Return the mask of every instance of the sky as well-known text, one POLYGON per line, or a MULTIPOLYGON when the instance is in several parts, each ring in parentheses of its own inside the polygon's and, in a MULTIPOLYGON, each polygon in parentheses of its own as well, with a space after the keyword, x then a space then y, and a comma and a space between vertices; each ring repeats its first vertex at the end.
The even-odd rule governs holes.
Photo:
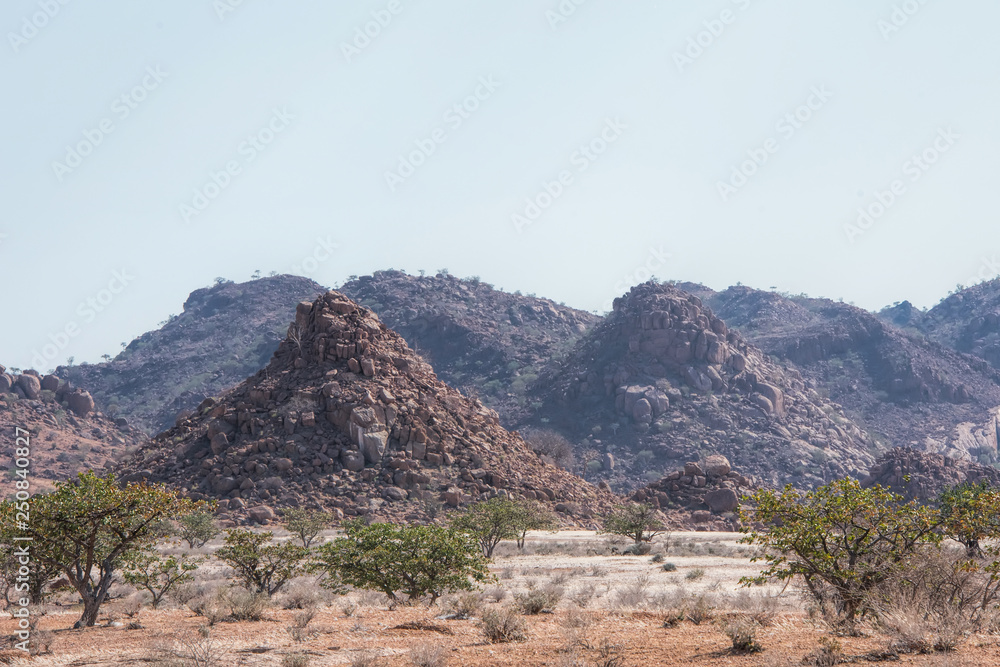
POLYGON ((797 0, 515 0, 487 3, 447 0, 306 1, 302 0, 104 0, 5 0, 0 7, 0 120, 0 259, 4 268, 0 362, 12 368, 97 360, 181 310, 188 293, 221 277, 242 282, 256 271, 301 274, 328 286, 381 269, 448 271, 588 310, 605 311, 613 298, 649 278, 695 281, 719 290, 734 284, 840 299, 874 310, 903 299, 928 308, 957 287, 999 275, 995 197, 1000 149, 1000 42, 995 37, 1000 4, 986 0, 844 0, 820 3, 797 0))

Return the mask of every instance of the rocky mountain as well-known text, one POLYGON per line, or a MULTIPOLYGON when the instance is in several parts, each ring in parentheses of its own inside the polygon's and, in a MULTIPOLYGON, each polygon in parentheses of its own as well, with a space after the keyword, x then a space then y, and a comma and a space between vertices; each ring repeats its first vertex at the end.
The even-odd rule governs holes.
POLYGON ((608 480, 615 489, 629 489, 645 481, 658 481, 664 472, 686 462, 704 460, 710 455, 723 455, 747 474, 761 477, 765 483, 811 486, 836 477, 863 474, 873 460, 873 442, 840 408, 808 386, 794 369, 781 368, 718 317, 698 297, 672 286, 647 282, 614 301, 614 311, 592 330, 559 366, 539 379, 528 395, 540 407, 524 424, 558 429, 577 445, 590 477, 608 480))
POLYGON ((30 433, 30 473, 33 490, 40 491, 50 488, 54 482, 64 480, 85 469, 101 470, 120 459, 146 439, 144 435, 128 426, 125 420, 113 420, 96 411, 93 399, 89 392, 76 387, 55 375, 41 376, 32 370, 20 375, 9 374, 0 365, 0 429, 9 455, 0 460, 0 470, 11 471, 14 465, 13 449, 17 428, 30 433))
POLYGON ((567 521, 586 523, 617 500, 613 494, 541 461, 518 436, 503 429, 496 413, 440 381, 428 364, 370 310, 333 291, 311 302, 300 303, 288 332, 269 364, 218 400, 206 399, 195 413, 136 452, 120 469, 126 479, 146 478, 179 487, 193 498, 221 498, 221 510, 233 518, 267 521, 279 506, 322 506, 349 516, 366 515, 390 519, 425 520, 442 504, 452 507, 498 495, 533 498, 553 505, 567 521))
POLYGON ((98 407, 106 413, 124 417, 151 435, 173 425, 179 413, 195 408, 205 397, 217 395, 265 366, 284 335, 289 320, 294 316, 295 304, 323 293, 326 289, 307 278, 283 275, 241 283, 224 282, 193 292, 184 304, 182 313, 166 322, 160 329, 148 332, 133 341, 111 362, 58 368, 57 373, 78 385, 90 388, 98 407))
POLYGON ((906 301, 881 311, 881 316, 896 325, 920 332, 930 339, 957 351, 984 359, 994 368, 1000 369, 1000 277, 959 291, 942 300, 939 304, 927 311, 920 311, 906 301))
POLYGON ((998 407, 1000 403, 1000 374, 981 359, 961 353, 916 331, 902 329, 865 310, 832 300, 788 296, 737 286, 717 293, 702 287, 697 291, 716 313, 766 353, 798 371, 809 386, 842 405, 849 416, 876 437, 883 446, 903 445, 956 457, 969 457, 989 462, 997 461, 998 407))
POLYGON ((500 291, 476 279, 460 279, 447 274, 417 277, 390 270, 352 280, 339 288, 344 294, 375 311, 386 325, 399 333, 430 362, 441 379, 469 395, 476 395, 488 406, 498 411, 504 424, 510 426, 528 411, 527 388, 543 371, 565 356, 582 335, 601 320, 598 316, 557 304, 549 300, 500 291))

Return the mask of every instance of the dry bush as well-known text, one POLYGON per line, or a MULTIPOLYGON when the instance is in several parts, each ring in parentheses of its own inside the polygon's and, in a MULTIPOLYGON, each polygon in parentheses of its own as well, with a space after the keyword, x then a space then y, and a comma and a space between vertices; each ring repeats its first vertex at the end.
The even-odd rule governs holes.
POLYGON ((582 608, 588 606, 592 600, 597 594, 597 586, 593 583, 586 583, 575 590, 571 597, 573 601, 577 606, 582 608))
POLYGON ((264 613, 270 605, 270 598, 265 593, 255 593, 239 587, 232 587, 222 591, 220 598, 229 610, 228 619, 235 621, 261 621, 264 617, 264 613))
POLYGON ((803 659, 803 664, 815 667, 832 667, 846 661, 840 642, 833 638, 825 637, 821 637, 819 641, 820 645, 816 650, 806 655, 803 659))
POLYGON ((695 568, 685 573, 685 580, 690 581, 696 581, 702 578, 705 574, 705 570, 702 568, 695 568))
POLYGON ((510 606, 501 608, 493 608, 486 611, 478 625, 485 638, 491 643, 519 642, 527 639, 527 624, 518 614, 516 609, 510 606))
POLYGON ((697 625, 712 621, 715 617, 715 608, 709 599, 704 595, 698 595, 693 601, 689 601, 685 606, 684 611, 686 618, 697 625))
POLYGON ((733 601, 733 607, 762 627, 769 627, 773 625, 778 613, 778 598, 764 595, 752 595, 746 591, 741 591, 733 601))
POLYGON ((493 586, 485 589, 484 594, 484 598, 495 603, 502 602, 506 597, 508 593, 507 589, 500 586, 493 586))
POLYGON ((410 652, 410 663, 416 667, 443 667, 448 664, 446 650, 440 645, 430 645, 428 644, 412 648, 410 652))
POLYGON ((323 606, 327 606, 333 599, 328 589, 316 585, 314 581, 304 578, 298 578, 288 583, 274 601, 280 608, 288 610, 293 609, 303 609, 323 606))
POLYGON ((310 659, 308 655, 299 653, 287 654, 282 657, 281 667, 307 667, 310 659))
POLYGON ((625 645, 622 643, 614 643, 605 638, 598 648, 598 655, 592 664, 596 667, 623 667, 625 664, 625 645))
POLYGON ((515 594, 515 601, 523 613, 529 615, 535 615, 541 613, 552 613, 563 596, 564 592, 562 588, 557 586, 548 585, 543 588, 530 590, 524 593, 515 594))
POLYGON ((359 607, 358 603, 355 601, 350 599, 346 599, 340 603, 339 607, 345 617, 352 617, 359 607))
POLYGON ((187 606, 192 612, 198 616, 204 617, 208 622, 210 627, 225 619, 227 615, 227 611, 219 598, 220 597, 216 594, 197 597, 187 602, 187 606))
POLYGON ((366 607, 383 607, 388 606, 390 601, 385 594, 377 591, 369 590, 360 590, 357 595, 357 602, 359 606, 366 607))
POLYGON ((624 587, 615 591, 614 597, 612 601, 612 605, 617 608, 630 609, 644 606, 648 602, 649 596, 648 590, 649 586, 649 578, 648 574, 642 574, 633 581, 624 587))
POLYGON ((719 625, 721 630, 731 641, 733 652, 739 654, 755 653, 761 651, 762 647, 755 638, 759 625, 749 616, 742 614, 735 614, 720 620, 719 625))
POLYGON ((351 657, 350 663, 351 667, 379 667, 381 661, 378 654, 369 650, 363 650, 351 657))
POLYGON ((226 667, 233 664, 228 647, 216 640, 207 626, 200 626, 197 635, 183 642, 178 642, 171 646, 159 647, 146 661, 162 667, 226 667))
POLYGON ((309 625, 317 613, 315 608, 300 610, 293 617, 293 623, 285 628, 295 642, 301 642, 316 636, 316 633, 309 631, 309 625))
POLYGON ((445 601, 444 605, 447 615, 458 620, 466 620, 470 618, 479 616, 483 607, 483 598, 482 594, 474 592, 465 592, 457 595, 448 597, 445 601))

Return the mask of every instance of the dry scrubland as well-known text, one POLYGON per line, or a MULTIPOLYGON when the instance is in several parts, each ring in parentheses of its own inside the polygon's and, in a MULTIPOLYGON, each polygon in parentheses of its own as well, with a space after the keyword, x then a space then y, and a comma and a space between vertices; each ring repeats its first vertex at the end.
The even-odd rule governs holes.
MULTIPOLYGON (((812 618, 797 590, 766 586, 743 589, 737 583, 740 577, 758 572, 736 533, 676 533, 657 539, 649 556, 620 556, 612 552, 625 544, 583 530, 531 534, 522 553, 511 543, 501 543, 491 568, 497 580, 475 594, 448 596, 432 609, 424 605, 390 609, 383 595, 360 591, 337 597, 318 587, 311 577, 300 578, 276 597, 258 622, 214 622, 192 611, 198 599, 227 584, 222 566, 200 568, 195 582, 186 585, 156 611, 144 606, 136 613, 137 597, 129 586, 115 585, 115 599, 103 607, 99 628, 69 630, 81 611, 73 593, 60 594, 40 622, 41 638, 51 642, 51 653, 27 659, 12 650, 2 653, 10 664, 76 666, 147 665, 153 667, 264 665, 289 667, 413 665, 422 666, 538 665, 620 667, 630 665, 783 665, 824 663, 815 657, 823 642, 839 642, 841 657, 863 665, 877 661, 892 639, 866 627, 861 637, 833 637, 824 623, 812 618), (514 617, 525 622, 526 641, 490 644, 484 639, 479 619, 529 598, 540 606, 555 606, 533 615, 519 613, 514 617), (756 619, 761 653, 735 655, 723 628, 727 619, 756 619), (454 618, 456 611, 468 611, 469 618, 454 618)), ((1000 643, 995 636, 973 636, 952 653, 900 656, 895 665, 1000 665, 1000 643)), ((1 632, 10 635, 15 625, 5 618, 1 632)), ((198 552, 211 552, 221 544, 216 540, 198 552)))

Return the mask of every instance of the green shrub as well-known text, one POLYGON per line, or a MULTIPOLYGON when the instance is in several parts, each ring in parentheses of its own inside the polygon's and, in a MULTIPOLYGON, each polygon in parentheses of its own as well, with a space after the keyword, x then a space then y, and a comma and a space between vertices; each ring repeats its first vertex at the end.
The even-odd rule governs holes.
POLYGON ((307 549, 290 543, 272 544, 273 536, 270 532, 258 533, 243 529, 234 529, 227 531, 225 545, 217 550, 215 556, 235 570, 235 578, 252 593, 273 596, 291 579, 304 571, 304 563, 309 553, 307 549))

